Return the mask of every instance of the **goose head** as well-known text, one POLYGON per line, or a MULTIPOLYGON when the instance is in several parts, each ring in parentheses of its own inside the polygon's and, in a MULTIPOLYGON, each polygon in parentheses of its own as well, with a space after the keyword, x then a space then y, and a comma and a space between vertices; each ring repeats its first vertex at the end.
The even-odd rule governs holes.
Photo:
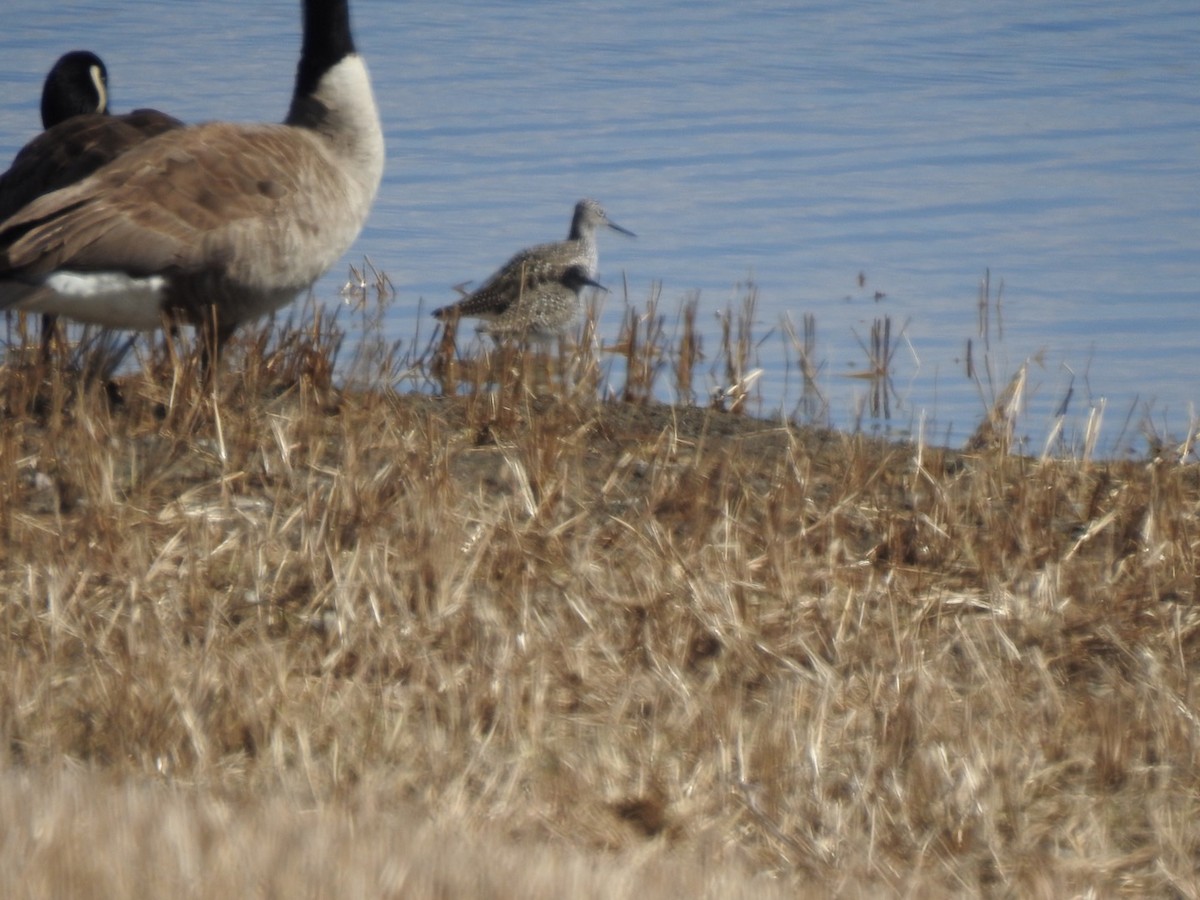
POLYGON ((97 55, 89 51, 75 50, 65 54, 58 59, 45 79, 41 102, 41 116, 45 130, 77 115, 92 113, 108 114, 108 77, 105 65, 97 55))

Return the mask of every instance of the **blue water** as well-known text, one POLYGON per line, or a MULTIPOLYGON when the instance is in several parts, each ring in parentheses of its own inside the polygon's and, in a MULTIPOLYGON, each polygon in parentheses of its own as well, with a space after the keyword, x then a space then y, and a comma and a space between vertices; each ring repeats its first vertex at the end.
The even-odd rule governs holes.
MULTIPOLYGON (((716 351, 716 315, 757 285, 761 413, 796 410, 796 371, 778 322, 815 315, 823 419, 840 426, 912 431, 923 419, 928 437, 958 444, 975 428, 990 392, 964 374, 967 340, 983 371, 976 298, 986 271, 1001 291, 986 352, 998 389, 1028 359, 1030 392, 1018 434, 1038 451, 1069 388, 1065 435, 1071 449, 1091 407, 1107 402, 1101 445, 1111 454, 1143 449, 1142 424, 1178 439, 1188 432, 1200 395, 1200 53, 1200 16, 1191 0, 1143 3, 914 2, 690 4, 681 2, 434 3, 356 0, 357 43, 371 65, 387 133, 390 165, 371 221, 343 264, 318 286, 318 295, 335 304, 349 265, 368 257, 399 289, 386 327, 396 339, 429 334, 424 311, 455 298, 451 285, 483 277, 521 246, 564 236, 574 200, 594 195, 638 240, 603 236, 600 279, 612 287, 600 330, 614 337, 626 298, 641 306, 660 282, 664 312, 698 292, 709 357, 716 351), (892 420, 878 421, 864 407, 870 384, 844 376, 867 365, 859 343, 885 315, 893 321, 892 420)), ((37 98, 44 69, 65 49, 89 46, 110 65, 115 109, 154 105, 186 119, 278 120, 286 108, 298 43, 297 2, 9 2, 0 47, 0 155, 8 158, 37 128, 37 98)), ((722 380, 705 367, 702 391, 722 380)))

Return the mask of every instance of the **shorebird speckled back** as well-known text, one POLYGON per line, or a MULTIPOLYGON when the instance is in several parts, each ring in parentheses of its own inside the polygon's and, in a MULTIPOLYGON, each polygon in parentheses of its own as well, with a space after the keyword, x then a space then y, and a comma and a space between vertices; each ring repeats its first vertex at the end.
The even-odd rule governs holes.
POLYGON ((560 337, 574 326, 580 315, 580 293, 588 286, 608 290, 588 276, 584 265, 575 265, 568 268, 558 279, 540 282, 524 291, 518 300, 479 329, 497 340, 512 339, 546 343, 560 337))
MULTIPOLYGON (((579 291, 589 284, 595 285, 598 262, 596 232, 602 225, 630 236, 635 234, 610 220, 602 206, 594 200, 584 199, 576 204, 567 240, 533 246, 516 254, 478 289, 457 303, 435 310, 432 315, 443 320, 455 315, 494 320, 504 317, 512 306, 521 305, 522 313, 513 313, 510 321, 518 321, 533 308, 547 308, 570 305, 570 316, 554 330, 560 332, 566 329, 577 314, 579 291)), ((494 326, 483 330, 498 334, 494 326)), ((543 311, 542 318, 550 316, 543 311)))

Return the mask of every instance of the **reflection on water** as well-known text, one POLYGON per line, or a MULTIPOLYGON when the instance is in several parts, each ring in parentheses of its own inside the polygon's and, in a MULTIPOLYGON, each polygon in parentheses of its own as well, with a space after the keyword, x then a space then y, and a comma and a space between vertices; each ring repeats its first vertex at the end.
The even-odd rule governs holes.
MULTIPOLYGON (((664 313, 699 294, 698 321, 710 359, 718 355, 722 311, 738 308, 753 282, 763 412, 799 410, 804 322, 809 321, 811 364, 833 424, 872 426, 870 379, 847 377, 872 367, 872 330, 890 322, 891 426, 960 444, 982 418, 989 369, 996 394, 1028 358, 1029 401, 1022 429, 1039 450, 1057 408, 1069 395, 1067 437, 1078 433, 1091 407, 1107 398, 1107 440, 1114 441, 1129 413, 1177 436, 1184 432, 1199 392, 1193 359, 1200 336, 1200 66, 1200 20, 1187 0, 1146 4, 998 2, 970 10, 939 2, 818 4, 561 3, 458 5, 355 0, 359 45, 370 62, 388 132, 389 166, 377 209, 347 263, 368 255, 400 289, 387 326, 395 338, 416 333, 419 314, 455 298, 451 285, 484 277, 521 245, 563 237, 574 201, 593 195, 640 237, 601 244, 601 280, 618 288, 605 304, 601 332, 615 336, 624 298, 643 306, 658 283, 664 313), (986 347, 979 331, 979 285, 989 269, 999 300, 986 347), (969 339, 977 379, 967 379, 969 339)), ((96 49, 110 65, 117 110, 150 104, 187 119, 279 119, 289 94, 299 28, 293 3, 62 2, 53 6, 17 0, 0 39, 0 150, 8 157, 36 128, 36 100, 42 72, 60 51, 81 45, 96 49)), ((345 266, 319 287, 333 302, 345 266)), ((713 389, 725 378, 720 366, 706 375, 713 389)))

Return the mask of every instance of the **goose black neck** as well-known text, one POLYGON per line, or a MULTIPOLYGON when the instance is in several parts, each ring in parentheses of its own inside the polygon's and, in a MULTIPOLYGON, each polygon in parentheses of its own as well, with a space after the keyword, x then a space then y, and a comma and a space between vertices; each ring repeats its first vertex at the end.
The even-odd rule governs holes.
POLYGON ((310 96, 316 91, 320 79, 335 65, 347 56, 355 52, 350 26, 348 0, 303 0, 303 41, 295 88, 295 98, 310 96))

